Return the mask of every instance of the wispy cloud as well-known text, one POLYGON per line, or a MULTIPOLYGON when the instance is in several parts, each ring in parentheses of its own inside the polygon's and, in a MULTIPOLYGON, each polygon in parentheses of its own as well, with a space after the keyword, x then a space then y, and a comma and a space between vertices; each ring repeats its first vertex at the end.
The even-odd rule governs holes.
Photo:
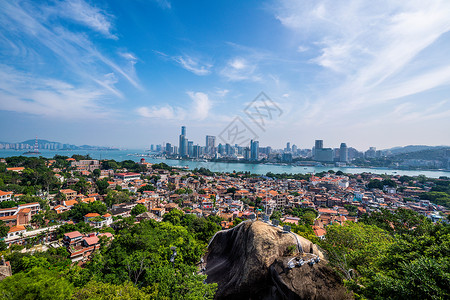
POLYGON ((105 108, 103 104, 106 94, 97 88, 88 87, 78 88, 69 83, 59 80, 48 78, 37 78, 33 75, 24 72, 20 72, 4 65, 0 65, 0 106, 2 110, 12 111, 55 118, 66 119, 78 119, 101 118, 107 117, 112 115, 113 111, 105 108))
POLYGON ((200 76, 210 75, 213 64, 208 62, 204 61, 198 57, 191 55, 183 54, 185 55, 179 55, 173 56, 166 53, 160 51, 154 50, 153 52, 157 54, 157 55, 165 60, 177 62, 176 63, 186 70, 200 76))
POLYGON ((197 75, 202 76, 210 74, 211 72, 210 70, 212 66, 212 64, 205 63, 201 64, 199 60, 187 55, 183 55, 185 56, 179 56, 173 57, 173 60, 180 64, 183 68, 197 75))
POLYGON ((113 26, 111 22, 112 16, 106 13, 105 11, 93 6, 82 0, 68 0, 57 3, 55 7, 49 7, 48 9, 56 15, 63 18, 70 19, 81 24, 86 26, 102 34, 106 37, 114 39, 117 39, 117 36, 111 33, 113 26))
POLYGON ((162 8, 165 9, 170 9, 172 8, 171 1, 167 0, 152 0, 155 2, 162 8))
POLYGON ((220 74, 230 81, 241 81, 245 80, 252 81, 259 81, 263 78, 256 72, 257 68, 257 65, 242 57, 234 57, 228 61, 226 65, 220 72, 220 74))
MULTIPOLYGON (((275 15, 282 24, 300 36, 298 43, 311 45, 319 49, 319 54, 309 62, 324 68, 323 78, 329 83, 330 89, 321 90, 317 99, 311 99, 309 106, 302 111, 303 119, 312 121, 333 122, 345 115, 349 116, 370 107, 374 110, 380 110, 382 105, 388 101, 403 101, 402 98, 414 96, 450 84, 450 58, 436 49, 450 44, 439 39, 450 30, 450 23, 448 17, 450 13, 450 1, 440 1, 427 2, 419 1, 382 1, 373 6, 370 2, 354 0, 344 2, 331 0, 311 1, 307 0, 301 1, 279 1, 279 5, 275 10, 275 15)), ((372 117, 377 117, 378 113, 373 113, 372 117)))
POLYGON ((165 119, 188 120, 194 120, 201 121, 206 119, 209 117, 212 106, 212 102, 207 94, 202 92, 198 92, 188 91, 186 93, 191 100, 191 101, 186 107, 176 106, 172 106, 167 104, 162 106, 153 106, 145 107, 147 106, 140 107, 136 109, 136 113, 142 117, 156 119, 165 119))
POLYGON ((170 105, 166 105, 164 106, 163 106, 140 107, 136 109, 137 114, 141 116, 146 118, 163 119, 176 119, 179 117, 174 110, 170 105))
MULTIPOLYGON (((55 7, 26 5, 21 2, 13 2, 0 0, 0 20, 0 29, 8 33, 3 41, 4 44, 16 40, 22 40, 20 46, 27 51, 34 48, 45 54, 38 55, 38 59, 50 64, 60 63, 70 73, 75 75, 78 80, 84 80, 88 82, 94 82, 120 96, 121 94, 113 85, 118 81, 115 74, 125 79, 135 87, 141 88, 136 76, 133 72, 134 68, 124 69, 130 65, 121 66, 100 52, 86 33, 70 31, 60 24, 52 19, 51 15, 55 13, 55 7)), ((106 35, 110 35, 111 26, 106 17, 101 11, 90 6, 85 2, 79 0, 69 4, 60 5, 75 5, 71 18, 106 35), (85 10, 83 16, 79 10, 85 10)), ((59 17, 67 18, 69 7, 59 11, 59 17)), ((27 61, 29 65, 36 64, 36 61, 27 61)), ((132 65, 136 62, 134 58, 132 65)))

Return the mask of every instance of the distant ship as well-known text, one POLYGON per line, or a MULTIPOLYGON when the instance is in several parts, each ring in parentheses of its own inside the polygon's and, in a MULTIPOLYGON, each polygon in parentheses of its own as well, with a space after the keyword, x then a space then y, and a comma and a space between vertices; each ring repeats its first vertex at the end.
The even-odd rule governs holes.
POLYGON ((24 151, 23 155, 38 155, 42 153, 38 151, 38 143, 37 136, 35 140, 34 150, 25 152, 24 151))

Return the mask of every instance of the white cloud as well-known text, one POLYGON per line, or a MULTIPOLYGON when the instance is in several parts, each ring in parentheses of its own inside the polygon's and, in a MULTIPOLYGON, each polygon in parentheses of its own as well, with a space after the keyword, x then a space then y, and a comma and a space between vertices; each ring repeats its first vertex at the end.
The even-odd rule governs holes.
POLYGON ((148 107, 140 107, 135 111, 141 116, 146 118, 150 118, 171 119, 175 119, 176 117, 174 110, 171 106, 168 105, 160 107, 156 106, 148 107))
POLYGON ((227 89, 217 89, 215 93, 216 95, 217 93, 217 96, 221 97, 225 97, 230 91, 227 89))
MULTIPOLYGON (((137 88, 141 88, 135 75, 133 68, 126 69, 101 53, 89 38, 87 34, 72 32, 58 24, 49 20, 50 16, 44 12, 49 9, 52 13, 56 13, 51 8, 41 7, 35 7, 28 5, 21 6, 22 2, 13 2, 0 0, 0 16, 3 20, 0 24, 0 28, 11 35, 10 39, 21 39, 23 48, 27 49, 29 48, 42 49, 46 52, 50 51, 53 55, 52 59, 63 64, 68 72, 76 75, 78 80, 83 79, 95 82, 103 86, 104 74, 113 72, 120 75, 137 88)), ((109 25, 104 24, 103 28, 99 23, 97 29, 105 32, 109 25)), ((87 8, 87 15, 92 15, 97 10, 93 8, 87 8)), ((38 54, 41 61, 49 63, 48 58, 38 54)), ((67 11, 61 10, 59 17, 66 18, 67 11)), ((78 1, 75 5, 86 5, 86 3, 78 1)), ((28 63, 35 63, 33 60, 28 63)))
POLYGON ((112 28, 111 17, 104 11, 96 7, 92 6, 86 2, 82 0, 67 0, 59 3, 58 4, 53 11, 58 15, 67 19, 71 19, 96 31, 100 33, 109 38, 117 39, 117 36, 111 33, 112 28))
POLYGON ((327 89, 317 83, 318 91, 307 107, 302 110, 302 122, 334 122, 366 110, 371 107, 373 112, 369 117, 376 118, 387 101, 399 101, 404 97, 414 97, 416 102, 426 101, 435 102, 440 98, 433 99, 416 97, 421 93, 428 92, 438 87, 450 87, 450 57, 437 49, 443 47, 450 47, 450 43, 444 36, 450 29, 450 2, 444 0, 429 2, 419 1, 385 0, 374 3, 356 0, 345 1, 325 0, 287 0, 279 2, 279 7, 275 9, 276 18, 294 33, 300 45, 308 44, 320 52, 310 62, 323 68, 322 79, 327 82, 327 89))
POLYGON ((309 47, 302 45, 301 45, 297 47, 297 52, 305 52, 309 50, 309 47))
POLYGON ((153 106, 147 107, 143 106, 136 109, 137 114, 143 117, 148 118, 152 118, 182 120, 194 120, 199 121, 204 120, 209 117, 209 114, 212 107, 212 103, 207 94, 200 92, 195 92, 189 91, 185 93, 190 97, 191 101, 186 107, 172 106, 167 104, 163 106, 153 106))
POLYGON ((0 106, 2 110, 38 115, 55 118, 74 119, 104 118, 109 116, 114 112, 105 108, 102 103, 106 95, 104 91, 97 88, 87 87, 76 87, 66 82, 50 78, 36 78, 32 75, 14 70, 14 69, 4 65, 0 65, 0 106))
POLYGON ((226 65, 221 71, 220 74, 226 78, 231 81, 242 81, 246 80, 251 81, 260 81, 261 77, 256 72, 257 66, 255 63, 251 63, 249 60, 242 57, 236 57, 229 60, 226 65))
POLYGON ((188 91, 187 93, 190 98, 192 99, 193 103, 192 105, 193 109, 194 118, 199 120, 203 120, 207 118, 212 105, 207 94, 200 92, 194 92, 188 91))
POLYGON ((210 74, 212 65, 210 64, 204 63, 206 64, 201 64, 198 60, 190 56, 184 55, 186 56, 178 56, 173 58, 176 62, 180 64, 183 68, 197 75, 202 76, 210 74))

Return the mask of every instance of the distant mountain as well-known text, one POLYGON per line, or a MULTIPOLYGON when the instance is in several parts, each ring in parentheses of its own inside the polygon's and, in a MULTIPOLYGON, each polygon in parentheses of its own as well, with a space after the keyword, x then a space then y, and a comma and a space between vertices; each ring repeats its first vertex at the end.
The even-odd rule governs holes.
POLYGON ((416 145, 407 145, 409 146, 399 147, 394 147, 389 149, 381 150, 384 152, 389 155, 396 155, 400 154, 416 152, 428 150, 439 149, 449 148, 449 146, 436 146, 416 145))
POLYGON ((434 147, 422 150, 408 152, 398 153, 391 156, 397 159, 410 159, 433 160, 448 160, 450 157, 450 147, 438 146, 440 147, 434 147))
MULTIPOLYGON (((37 139, 38 149, 43 150, 41 149, 54 150, 114 150, 118 148, 86 145, 79 146, 71 144, 66 144, 58 142, 50 141, 41 139, 37 139)), ((0 142, 0 149, 33 149, 35 145, 36 141, 35 139, 32 139, 16 143, 0 142)))

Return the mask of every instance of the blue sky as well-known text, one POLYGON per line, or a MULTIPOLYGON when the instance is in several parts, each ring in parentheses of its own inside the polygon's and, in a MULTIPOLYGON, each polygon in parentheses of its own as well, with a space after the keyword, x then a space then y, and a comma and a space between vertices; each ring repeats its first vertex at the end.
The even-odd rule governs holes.
POLYGON ((181 125, 187 125, 189 138, 202 145, 205 135, 217 135, 238 115, 257 132, 261 146, 283 147, 289 141, 303 149, 312 147, 315 139, 323 139, 326 147, 338 147, 341 142, 362 150, 372 146, 380 148, 411 144, 450 145, 450 2, 437 0, 430 3, 423 1, 302 0, 292 1, 173 1, 167 0, 89 1, 85 0, 57 1, 0 1, 0 141, 20 141, 34 137, 70 143, 139 148, 162 142, 176 143, 181 125), (267 122, 263 131, 250 122, 243 110, 263 90, 282 110, 282 116, 267 122))

